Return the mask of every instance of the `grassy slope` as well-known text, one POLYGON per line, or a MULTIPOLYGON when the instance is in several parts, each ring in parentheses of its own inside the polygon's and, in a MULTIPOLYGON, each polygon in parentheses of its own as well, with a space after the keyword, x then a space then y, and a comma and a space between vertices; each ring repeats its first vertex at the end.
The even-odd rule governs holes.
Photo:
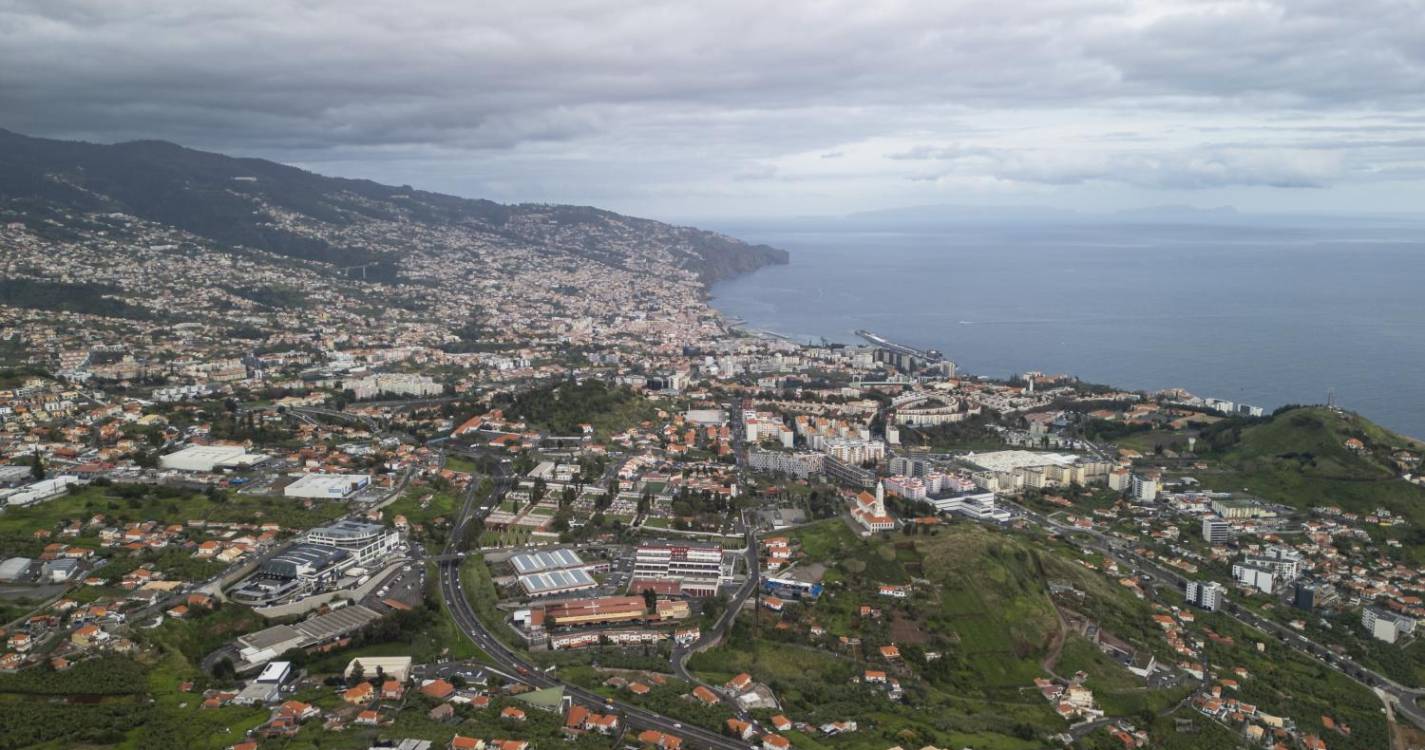
POLYGON ((1400 479, 1388 460, 1391 452, 1403 449, 1419 454, 1425 451, 1425 444, 1384 429, 1357 415, 1332 411, 1323 407, 1308 407, 1286 411, 1269 420, 1242 428, 1238 439, 1217 454, 1219 470, 1200 475, 1204 483, 1215 488, 1254 492, 1268 499, 1303 509, 1323 505, 1337 505, 1348 511, 1370 513, 1380 506, 1407 517, 1415 528, 1425 528, 1425 489, 1400 479), (1368 445, 1365 452, 1350 451, 1344 442, 1353 436, 1368 445))

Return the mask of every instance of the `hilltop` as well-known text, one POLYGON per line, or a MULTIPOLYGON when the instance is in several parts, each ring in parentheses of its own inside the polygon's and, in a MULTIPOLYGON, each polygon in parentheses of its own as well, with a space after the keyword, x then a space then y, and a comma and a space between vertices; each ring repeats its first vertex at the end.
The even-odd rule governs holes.
POLYGON ((786 252, 763 245, 753 245, 713 232, 629 217, 586 206, 531 204, 508 205, 359 180, 329 177, 269 161, 200 151, 161 141, 138 141, 106 145, 29 137, 0 129, 0 223, 21 222, 33 231, 63 237, 86 228, 85 214, 119 214, 168 226, 231 249, 249 249, 342 267, 376 264, 366 277, 398 278, 405 249, 399 242, 365 242, 346 231, 360 226, 399 225, 455 229, 469 236, 532 247, 551 257, 571 256, 620 268, 638 267, 662 252, 673 267, 692 272, 705 284, 789 260, 786 252))
MULTIPOLYGON (((1350 512, 1370 515, 1381 509, 1410 520, 1413 528, 1425 527, 1425 488, 1404 478, 1419 472, 1425 443, 1396 434, 1359 415, 1334 408, 1317 406, 1283 408, 1264 420, 1225 420, 1205 430, 1199 438, 1205 455, 1216 459, 1217 468, 1199 476, 1207 486, 1225 490, 1246 490, 1278 503, 1304 510, 1321 506, 1335 506, 1350 512)), ((1412 531, 1409 539, 1414 555, 1425 555, 1416 545, 1425 538, 1412 531)))
POLYGON ((1408 460, 1402 453, 1418 455, 1425 447, 1421 442, 1396 434, 1355 413, 1319 406, 1286 408, 1264 420, 1223 422, 1204 432, 1203 440, 1227 462, 1245 468, 1288 468, 1310 477, 1351 480, 1389 480, 1399 475, 1408 460))

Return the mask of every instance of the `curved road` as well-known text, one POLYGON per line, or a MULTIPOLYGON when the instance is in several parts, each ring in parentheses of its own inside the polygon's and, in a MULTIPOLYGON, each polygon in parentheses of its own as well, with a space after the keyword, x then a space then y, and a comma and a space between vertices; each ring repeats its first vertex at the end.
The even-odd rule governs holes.
MULTIPOLYGON (((480 514, 472 512, 478 492, 472 491, 467 497, 459 520, 454 526, 445 552, 438 558, 440 594, 459 629, 498 666, 515 679, 540 689, 563 686, 566 695, 581 704, 599 711, 621 713, 626 726, 657 730, 678 736, 689 742, 715 750, 754 750, 753 746, 709 730, 682 722, 625 702, 608 698, 545 673, 523 657, 513 652, 497 639, 481 621, 465 596, 460 577, 461 556, 454 554, 454 547, 462 537, 466 524, 479 518, 480 514)), ((501 463, 485 507, 492 507, 513 482, 501 463)), ((739 591, 738 606, 755 586, 755 575, 749 575, 754 584, 739 591)), ((749 553, 756 571, 756 549, 754 543, 749 553)), ((721 620, 718 626, 726 628, 721 620)))
MULTIPOLYGON (((1221 612, 1242 624, 1277 637, 1290 648, 1314 659, 1381 695, 1388 696, 1398 713, 1420 728, 1425 729, 1425 711, 1415 700, 1425 695, 1425 689, 1406 686, 1361 665, 1348 657, 1337 654, 1324 646, 1277 622, 1261 617, 1230 602, 1221 612)), ((1089 545, 1124 564, 1148 570, 1174 585, 1180 590, 1185 588, 1187 579, 1173 570, 1155 561, 1138 555, 1126 546, 1119 546, 1100 532, 1066 525, 1017 503, 1001 500, 1028 518, 1069 538, 1087 536, 1094 540, 1089 545)))

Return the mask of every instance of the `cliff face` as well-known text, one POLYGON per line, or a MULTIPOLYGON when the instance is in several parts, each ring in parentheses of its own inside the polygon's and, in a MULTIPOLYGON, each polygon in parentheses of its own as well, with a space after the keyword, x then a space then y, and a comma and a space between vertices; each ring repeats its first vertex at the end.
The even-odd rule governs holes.
POLYGON ((373 277, 399 278, 402 248, 389 240, 389 227, 405 224, 448 233, 455 229, 484 245, 517 244, 554 256, 573 257, 623 268, 663 263, 694 273, 705 284, 787 261, 787 253, 764 245, 752 245, 716 233, 625 216, 589 207, 535 204, 504 205, 358 180, 327 177, 266 160, 235 158, 152 140, 105 145, 34 138, 0 130, 0 221, 21 221, 37 231, 60 232, 81 213, 120 213, 174 228, 236 250, 251 249, 343 267, 372 263, 373 277), (369 226, 382 241, 362 242, 360 230, 369 226))

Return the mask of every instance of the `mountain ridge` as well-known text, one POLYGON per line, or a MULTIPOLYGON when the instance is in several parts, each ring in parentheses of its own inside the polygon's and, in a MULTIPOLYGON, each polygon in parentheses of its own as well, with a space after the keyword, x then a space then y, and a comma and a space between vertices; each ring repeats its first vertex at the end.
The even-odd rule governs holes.
POLYGON ((36 138, 0 128, 0 220, 36 225, 63 224, 71 212, 116 212, 171 226, 226 247, 252 249, 339 266, 376 265, 375 278, 398 276, 400 255, 339 239, 332 230, 372 222, 411 222, 433 226, 451 226, 616 265, 636 263, 635 254, 612 245, 637 245, 636 235, 656 236, 677 266, 696 274, 705 286, 764 266, 789 262, 787 252, 765 245, 753 245, 716 232, 630 217, 589 206, 526 203, 502 204, 483 199, 459 197, 361 179, 330 177, 265 159, 226 156, 155 139, 106 144, 36 138), (553 228, 583 228, 582 237, 556 237, 553 228))

